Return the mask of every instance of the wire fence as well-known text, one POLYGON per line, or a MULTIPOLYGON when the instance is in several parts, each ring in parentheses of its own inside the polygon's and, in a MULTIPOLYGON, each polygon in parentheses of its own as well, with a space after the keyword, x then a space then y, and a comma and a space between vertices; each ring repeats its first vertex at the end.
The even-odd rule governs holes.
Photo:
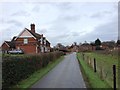
MULTIPOLYGON (((114 74, 113 71, 114 73, 113 68, 114 63, 113 65, 109 64, 106 65, 106 64, 105 60, 102 60, 97 58, 97 59, 94 57, 88 55, 84 53, 80 53, 83 55, 81 55, 83 59, 88 65, 91 69, 92 68, 95 73, 99 73, 98 74, 101 79, 102 80, 106 81, 107 84, 113 88, 114 88, 114 82, 115 84, 114 78, 114 74)), ((118 65, 114 65, 116 66, 116 78, 118 78, 118 65)), ((117 89, 118 87, 118 79, 116 79, 117 84, 116 82, 117 89)))

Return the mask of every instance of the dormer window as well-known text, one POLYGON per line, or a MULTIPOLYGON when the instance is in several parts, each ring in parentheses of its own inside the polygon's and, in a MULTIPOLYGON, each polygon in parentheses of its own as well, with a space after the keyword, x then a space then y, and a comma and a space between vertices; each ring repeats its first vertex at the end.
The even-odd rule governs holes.
POLYGON ((24 44, 28 44, 28 39, 26 37, 24 40, 24 44))

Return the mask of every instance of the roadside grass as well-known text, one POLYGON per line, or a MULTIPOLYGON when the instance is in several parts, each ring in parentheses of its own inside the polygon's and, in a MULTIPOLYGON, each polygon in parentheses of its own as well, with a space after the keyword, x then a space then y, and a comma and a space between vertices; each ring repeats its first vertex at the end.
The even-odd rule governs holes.
POLYGON ((93 52, 88 52, 90 53, 85 53, 85 55, 90 57, 91 58, 95 58, 97 63, 97 70, 99 73, 99 77, 101 74, 101 67, 102 69, 102 79, 106 81, 112 88, 113 86, 113 68, 112 70, 113 65, 116 65, 117 70, 116 71, 116 76, 117 80, 116 78, 117 84, 117 88, 118 86, 118 56, 116 55, 110 56, 112 55, 101 54, 93 52))
POLYGON ((18 83, 17 85, 13 86, 13 88, 23 88, 23 89, 27 88, 25 89, 29 88, 38 81, 52 69, 60 62, 64 59, 64 56, 61 56, 59 59, 55 60, 52 62, 51 62, 45 67, 37 71, 31 75, 31 76, 24 80, 18 83))
POLYGON ((80 64, 83 70, 82 69, 83 73, 83 74, 86 79, 84 79, 88 81, 86 81, 89 85, 88 84, 89 87, 87 88, 111 88, 107 83, 99 78, 98 73, 94 73, 94 70, 93 72, 92 67, 91 69, 85 61, 84 62, 80 53, 77 53, 77 57, 80 62, 80 64))

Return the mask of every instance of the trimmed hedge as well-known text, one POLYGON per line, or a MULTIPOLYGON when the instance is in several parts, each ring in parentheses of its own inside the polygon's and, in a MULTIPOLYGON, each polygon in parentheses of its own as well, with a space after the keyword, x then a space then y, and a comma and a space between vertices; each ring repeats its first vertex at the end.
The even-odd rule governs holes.
POLYGON ((14 56, 3 56, 2 69, 2 88, 7 88, 17 84, 18 82, 27 78, 33 73, 38 70, 42 68, 43 67, 47 66, 49 62, 53 62, 52 61, 57 59, 64 54, 61 52, 49 52, 51 53, 38 54, 32 55, 28 55, 18 56, 20 55, 14 56))

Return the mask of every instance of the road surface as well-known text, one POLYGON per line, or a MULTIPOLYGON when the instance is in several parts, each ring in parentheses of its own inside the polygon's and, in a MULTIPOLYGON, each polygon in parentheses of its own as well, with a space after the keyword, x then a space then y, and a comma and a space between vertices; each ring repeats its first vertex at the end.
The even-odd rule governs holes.
POLYGON ((31 87, 32 88, 86 88, 81 72, 79 66, 76 56, 76 53, 71 53, 73 54, 66 55, 63 61, 62 61, 54 68, 46 75, 44 77, 31 87))

